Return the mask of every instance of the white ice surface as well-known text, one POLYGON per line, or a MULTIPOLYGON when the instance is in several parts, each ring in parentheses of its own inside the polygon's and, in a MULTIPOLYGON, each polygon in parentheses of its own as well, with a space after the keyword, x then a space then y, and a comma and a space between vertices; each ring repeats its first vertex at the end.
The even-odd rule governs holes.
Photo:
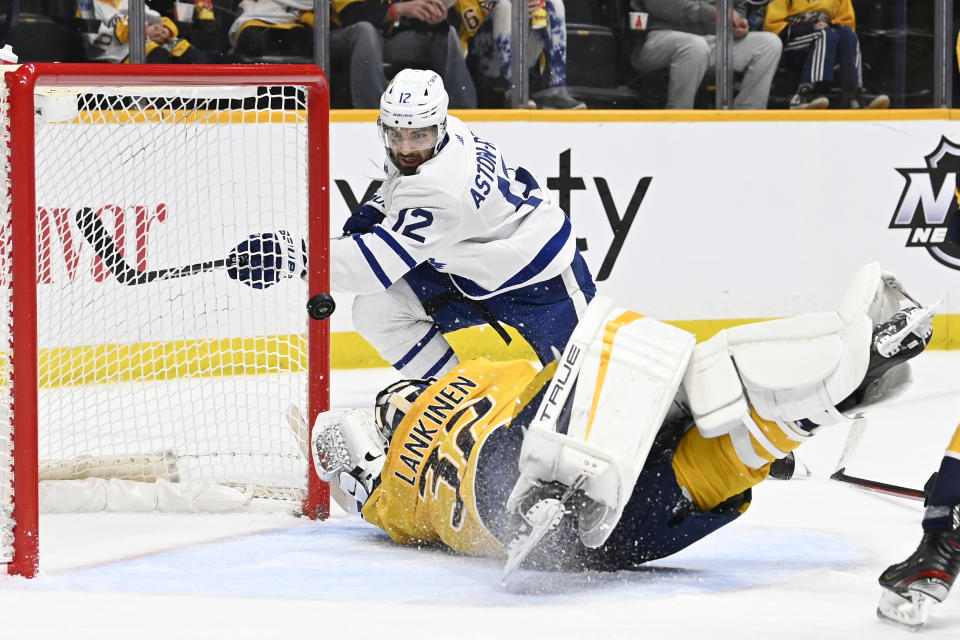
MULTIPOLYGON (((510 590, 500 587, 498 563, 400 547, 367 524, 338 512, 329 521, 317 523, 280 512, 211 515, 123 514, 50 515, 41 517, 41 574, 32 580, 0 575, 0 640, 44 638, 135 638, 139 640, 197 638, 415 638, 647 638, 744 639, 749 637, 866 640, 910 637, 908 631, 879 622, 874 613, 880 592, 875 580, 885 566, 910 554, 920 537, 921 504, 869 493, 826 479, 837 461, 846 430, 823 431, 797 451, 815 476, 805 481, 768 481, 755 489, 753 507, 736 522, 680 554, 632 572, 573 574, 522 572, 510 590)), ((870 414, 866 436, 847 472, 888 482, 919 487, 936 466, 960 415, 960 352, 930 352, 915 360, 915 385, 903 398, 870 414)), ((334 372, 334 404, 359 407, 394 376, 390 371, 334 372)), ((956 594, 935 609, 921 637, 960 639, 960 596, 956 594)))

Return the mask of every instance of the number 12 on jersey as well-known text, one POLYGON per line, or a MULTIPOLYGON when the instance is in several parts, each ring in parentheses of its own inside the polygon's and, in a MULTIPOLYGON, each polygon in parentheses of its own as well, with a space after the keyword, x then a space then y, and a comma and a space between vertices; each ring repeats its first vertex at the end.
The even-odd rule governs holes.
POLYGON ((403 235, 416 241, 422 243, 426 242, 426 237, 414 232, 420 229, 426 227, 432 224, 433 220, 433 215, 430 211, 420 208, 405 208, 399 210, 397 222, 390 228, 395 232, 399 232, 403 235))

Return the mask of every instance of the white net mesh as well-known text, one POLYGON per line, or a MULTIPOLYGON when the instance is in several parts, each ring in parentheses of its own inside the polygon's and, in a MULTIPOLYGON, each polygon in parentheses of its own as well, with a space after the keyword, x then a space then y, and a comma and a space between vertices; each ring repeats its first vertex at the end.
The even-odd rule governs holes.
MULTIPOLYGON (((301 443, 283 416, 288 406, 306 407, 306 286, 302 279, 307 222, 307 134, 304 91, 294 87, 247 89, 248 98, 226 98, 220 89, 216 93, 124 90, 99 93, 61 90, 36 121, 36 182, 38 250, 39 458, 58 467, 92 457, 126 456, 150 466, 153 455, 172 453, 179 479, 304 490, 307 466, 301 443)), ((145 465, 143 479, 153 477, 145 465)))

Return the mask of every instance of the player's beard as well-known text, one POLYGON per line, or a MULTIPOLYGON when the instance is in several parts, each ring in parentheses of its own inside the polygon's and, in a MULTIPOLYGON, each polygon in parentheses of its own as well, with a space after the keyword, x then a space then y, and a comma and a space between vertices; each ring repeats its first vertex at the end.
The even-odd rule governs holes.
POLYGON ((402 175, 406 176, 415 175, 422 164, 434 157, 432 151, 407 154, 403 154, 403 156, 417 161, 416 164, 406 164, 401 161, 401 156, 391 151, 391 159, 402 175))
POLYGON ((419 169, 419 165, 415 166, 405 166, 401 164, 396 163, 401 174, 405 176, 410 176, 416 174, 417 170, 419 169))

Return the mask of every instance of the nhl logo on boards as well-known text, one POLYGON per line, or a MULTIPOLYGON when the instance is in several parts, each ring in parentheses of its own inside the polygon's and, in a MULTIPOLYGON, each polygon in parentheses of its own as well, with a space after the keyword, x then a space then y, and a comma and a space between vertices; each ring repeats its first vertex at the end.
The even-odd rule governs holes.
POLYGON ((960 146, 942 136, 937 147, 925 157, 925 168, 896 168, 906 181, 898 203, 888 229, 909 229, 906 247, 923 247, 935 260, 948 267, 960 270, 960 209, 957 177, 960 173, 960 146))

